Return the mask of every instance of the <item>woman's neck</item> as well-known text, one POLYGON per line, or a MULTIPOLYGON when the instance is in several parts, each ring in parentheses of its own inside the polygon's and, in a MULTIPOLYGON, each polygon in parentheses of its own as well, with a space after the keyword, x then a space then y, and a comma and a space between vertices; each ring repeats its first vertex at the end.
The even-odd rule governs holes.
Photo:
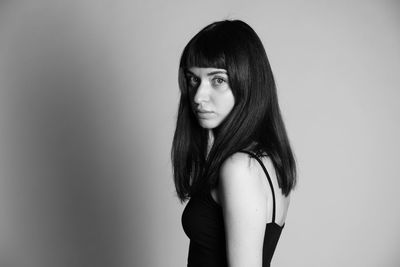
POLYGON ((212 130, 208 130, 208 134, 207 149, 207 157, 213 145, 214 141, 214 134, 212 130))

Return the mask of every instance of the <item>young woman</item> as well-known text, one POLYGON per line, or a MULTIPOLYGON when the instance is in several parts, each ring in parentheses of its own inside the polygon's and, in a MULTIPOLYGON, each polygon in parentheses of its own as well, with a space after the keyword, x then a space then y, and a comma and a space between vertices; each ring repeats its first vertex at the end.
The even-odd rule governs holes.
POLYGON ((215 22, 207 26, 191 39, 182 53, 179 70, 179 83, 181 94, 176 128, 172 148, 172 158, 175 184, 178 196, 183 201, 189 199, 182 216, 183 228, 190 239, 188 267, 211 267, 215 266, 246 267, 270 266, 270 262, 284 225, 289 203, 290 193, 295 184, 296 171, 295 163, 279 108, 275 83, 268 59, 260 39, 251 27, 241 20, 215 22))

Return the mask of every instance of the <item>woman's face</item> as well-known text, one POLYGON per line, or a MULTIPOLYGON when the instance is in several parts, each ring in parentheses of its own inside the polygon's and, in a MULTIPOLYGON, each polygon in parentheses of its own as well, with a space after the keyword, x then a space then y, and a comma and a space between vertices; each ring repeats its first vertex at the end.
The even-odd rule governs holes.
POLYGON ((213 129, 219 126, 224 119, 228 116, 235 104, 235 100, 228 82, 228 75, 226 69, 190 67, 186 73, 191 100, 192 109, 196 116, 201 127, 208 129, 213 129))

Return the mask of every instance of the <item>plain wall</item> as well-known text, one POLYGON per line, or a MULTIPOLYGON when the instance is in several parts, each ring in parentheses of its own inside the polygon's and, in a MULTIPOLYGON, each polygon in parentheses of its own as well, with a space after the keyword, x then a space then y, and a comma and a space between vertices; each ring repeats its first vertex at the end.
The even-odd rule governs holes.
POLYGON ((252 26, 263 41, 276 79, 282 112, 298 163, 298 185, 293 194, 287 221, 273 260, 273 266, 384 266, 391 267, 400 266, 399 159, 400 109, 400 4, 396 1, 201 1, 4 1, 0 5, 0 266, 161 266, 166 267, 185 266, 189 242, 182 229, 180 220, 183 207, 175 195, 170 162, 170 151, 179 97, 177 70, 181 51, 192 36, 209 23, 224 19, 242 19, 252 26))

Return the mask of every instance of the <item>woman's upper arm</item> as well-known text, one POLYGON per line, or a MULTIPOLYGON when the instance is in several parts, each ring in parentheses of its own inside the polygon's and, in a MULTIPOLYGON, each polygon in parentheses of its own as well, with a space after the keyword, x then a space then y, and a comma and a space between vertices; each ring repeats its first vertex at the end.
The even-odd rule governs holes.
POLYGON ((236 153, 225 161, 221 167, 220 176, 220 180, 218 188, 218 193, 223 211, 226 235, 226 243, 228 262, 230 267, 262 267, 262 250, 266 221, 267 199, 265 195, 264 184, 258 173, 254 160, 251 160, 247 154, 241 153, 236 153))

